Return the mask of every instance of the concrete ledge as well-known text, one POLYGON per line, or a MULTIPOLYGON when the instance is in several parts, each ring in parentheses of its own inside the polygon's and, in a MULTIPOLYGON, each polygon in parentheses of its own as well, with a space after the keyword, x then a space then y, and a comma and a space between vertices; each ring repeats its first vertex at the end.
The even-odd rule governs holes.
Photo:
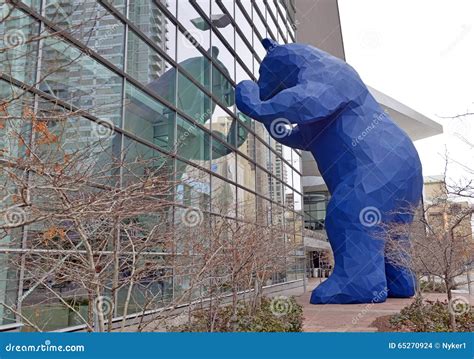
MULTIPOLYGON (((127 315, 125 319, 125 327, 129 327, 137 325, 141 322, 146 322, 152 320, 154 316, 156 316, 163 312, 168 311, 170 316, 176 316, 183 312, 188 308, 190 304, 206 304, 210 299, 203 299, 190 303, 183 304, 172 308, 165 308, 147 311, 144 313, 138 313, 127 315)), ((263 293, 271 297, 275 295, 300 295, 304 293, 306 286, 306 281, 302 279, 265 286, 263 288, 263 293)), ((87 331, 87 325, 76 325, 78 326, 69 327, 53 331, 54 332, 83 332, 87 331)), ((112 320, 112 330, 120 328, 123 320, 123 316, 117 317, 112 320)), ((239 299, 242 299, 255 290, 250 290, 239 292, 239 299)), ((232 299, 231 294, 223 296, 222 304, 229 303, 232 299)))
POLYGON ((13 324, 0 325, 0 332, 20 332, 22 327, 25 325, 22 323, 11 323, 13 324))

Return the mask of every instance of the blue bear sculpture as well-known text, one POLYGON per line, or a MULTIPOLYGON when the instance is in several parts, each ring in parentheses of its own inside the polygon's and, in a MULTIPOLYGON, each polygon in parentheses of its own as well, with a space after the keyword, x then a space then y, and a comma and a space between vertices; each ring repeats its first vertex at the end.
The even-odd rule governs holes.
MULTIPOLYGON (((334 270, 328 279, 312 291, 311 304, 384 302, 387 297, 409 297, 414 295, 414 277, 409 270, 394 265, 384 257, 383 223, 411 223, 413 215, 402 208, 418 206, 421 196, 423 183, 421 165, 416 149, 407 134, 398 127, 372 96, 355 70, 345 62, 309 45, 299 44, 280 45, 267 38, 261 42, 268 52, 261 65, 258 83, 249 80, 239 83, 236 89, 236 104, 240 111, 262 123, 276 141, 295 149, 311 151, 331 195, 327 210, 325 227, 334 255, 335 263, 334 270)), ((399 238, 409 246, 408 238, 399 238)))

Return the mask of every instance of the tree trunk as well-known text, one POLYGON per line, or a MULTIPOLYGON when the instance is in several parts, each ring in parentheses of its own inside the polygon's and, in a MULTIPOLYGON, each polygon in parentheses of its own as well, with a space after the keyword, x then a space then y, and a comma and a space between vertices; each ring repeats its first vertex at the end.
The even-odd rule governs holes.
POLYGON ((422 297, 421 284, 420 286, 421 278, 421 277, 416 275, 414 276, 415 286, 415 296, 420 298, 422 297))
POLYGON ((456 317, 451 308, 452 295, 451 288, 451 284, 449 279, 445 279, 445 284, 447 289, 448 305, 448 310, 450 325, 449 325, 452 332, 456 331, 456 317))

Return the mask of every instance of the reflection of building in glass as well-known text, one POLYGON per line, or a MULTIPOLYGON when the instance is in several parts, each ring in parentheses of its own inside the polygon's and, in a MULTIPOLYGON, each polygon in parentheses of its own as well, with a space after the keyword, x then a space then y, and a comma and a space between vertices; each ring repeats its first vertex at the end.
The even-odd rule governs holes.
MULTIPOLYGON (((194 1, 180 0, 154 1, 136 0, 105 2, 90 0, 67 1, 36 0, 30 9, 15 10, 14 16, 0 25, 0 37, 9 29, 20 29, 27 35, 37 34, 40 26, 53 33, 54 27, 65 31, 62 37, 54 35, 24 46, 26 56, 12 56, 4 62, 6 54, 0 54, 0 59, 14 79, 26 88, 42 77, 36 90, 47 97, 52 96, 85 112, 65 125, 68 137, 64 147, 68 152, 99 137, 97 126, 91 119, 113 122, 116 134, 106 141, 100 151, 93 152, 88 160, 98 168, 103 163, 106 153, 123 154, 125 163, 137 157, 156 160, 152 169, 174 168, 177 178, 183 181, 176 190, 174 199, 179 205, 199 208, 207 217, 223 211, 230 218, 262 224, 277 223, 301 232, 302 214, 296 203, 302 189, 293 178, 300 177, 300 153, 286 150, 270 138, 264 127, 239 113, 234 104, 234 86, 241 80, 258 78, 259 66, 266 52, 259 41, 268 36, 282 43, 295 41, 294 6, 286 2, 194 1), (41 8, 46 22, 37 16, 41 8)), ((56 329, 74 324, 63 305, 55 298, 45 299, 46 291, 30 290, 30 282, 19 277, 2 254, 0 245, 0 300, 16 305, 19 296, 25 295, 22 310, 47 329, 56 329)), ((166 273, 173 273, 170 279, 145 284, 150 292, 158 291, 167 295, 178 295, 189 286, 189 277, 173 268, 163 268, 162 273, 150 273, 150 280, 166 273)), ((286 258, 287 268, 276 273, 268 284, 276 284, 303 285, 304 256, 296 252, 286 258)), ((21 236, 41 229, 24 227, 24 233, 12 233, 10 241, 20 250, 21 236)), ((10 97, 11 85, 2 79, 0 83, 1 98, 10 97)), ((281 241, 301 243, 301 233, 289 239, 281 233, 281 241)), ((117 174, 118 179, 128 182, 130 174, 125 171, 117 174)), ((173 218, 177 225, 181 224, 180 209, 175 210, 173 218)), ((0 326, 15 319, 3 317, 0 311, 0 326)), ((137 174, 149 172, 149 168, 134 168, 137 174)), ((147 261, 163 260, 154 254, 147 257, 147 261)), ((0 128, 0 140, 5 138, 4 129, 0 128)), ((65 286, 61 290, 69 293, 73 288, 65 286)), ((85 311, 87 306, 77 304, 80 311, 85 311)), ((55 278, 47 278, 51 285, 55 286, 55 278)), ((52 132, 56 127, 53 121, 49 126, 52 132)), ((119 292, 118 297, 123 300, 124 292, 119 292)), ((177 239, 178 249, 184 244, 177 239)), ((134 293, 138 299, 144 293, 134 293)), ((45 100, 40 106, 49 107, 45 100)))
MULTIPOLYGON (((152 1, 135 1, 136 5, 129 8, 129 14, 130 20, 146 34, 149 39, 166 52, 170 49, 167 47, 168 37, 168 20, 160 10, 156 7, 152 1)), ((168 68, 165 60, 158 54, 149 47, 138 41, 129 44, 130 48, 127 49, 128 57, 127 61, 130 67, 135 74, 136 78, 143 82, 149 82, 160 77, 168 68)))
POLYGON ((328 196, 327 192, 309 192, 305 194, 304 201, 304 216, 305 228, 312 230, 323 230, 326 213, 326 209, 328 201, 328 196))
MULTIPOLYGON (((275 171, 276 177, 281 179, 283 183, 287 183, 287 174, 285 166, 281 158, 282 157, 276 157, 273 165, 275 166, 275 171)), ((280 185, 276 185, 274 188, 275 193, 274 194, 277 199, 280 203, 284 203, 283 197, 284 198, 285 189, 280 185)), ((277 152, 278 153, 282 155, 283 154, 282 145, 278 143, 276 143, 275 148, 277 152)))

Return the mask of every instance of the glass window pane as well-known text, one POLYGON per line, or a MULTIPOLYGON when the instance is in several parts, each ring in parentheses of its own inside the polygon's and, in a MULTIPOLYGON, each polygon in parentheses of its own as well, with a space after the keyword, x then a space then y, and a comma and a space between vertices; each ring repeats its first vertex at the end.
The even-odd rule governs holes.
POLYGON ((166 106, 132 85, 127 83, 126 90, 126 100, 124 122, 124 129, 166 150, 172 149, 174 141, 175 122, 174 124, 175 112, 166 106))
POLYGON ((175 17, 176 17, 177 13, 177 4, 178 0, 167 0, 166 3, 166 7, 169 12, 175 17))
POLYGON ((237 186, 237 214, 238 218, 251 222, 255 222, 256 218, 256 199, 254 194, 243 189, 237 186))
POLYGON ((42 52, 43 56, 41 76, 46 78, 40 84, 41 90, 72 104, 104 120, 120 126, 122 89, 122 79, 113 72, 72 46, 55 37, 51 36, 44 39, 42 52))
POLYGON ((236 63, 236 83, 238 83, 244 80, 246 80, 250 79, 252 74, 254 73, 252 71, 253 67, 251 62, 248 66, 250 67, 249 72, 247 72, 237 61, 236 63))
MULTIPOLYGON (((31 124, 23 120, 23 116, 25 109, 32 110, 34 107, 34 100, 32 95, 0 79, 0 158, 16 162, 25 155, 27 148, 24 139, 30 138, 31 132, 31 124)), ((3 173, 0 170, 0 175, 3 173)))
MULTIPOLYGON (((18 99, 14 100, 15 96, 19 96, 24 92, 6 82, 0 80, 0 159, 14 163, 24 159, 27 147, 22 139, 30 138, 31 128, 22 117, 25 108, 33 109, 33 97, 25 94, 18 99)), ((18 266, 11 264, 19 263, 20 259, 14 254, 0 253, 0 302, 12 307, 16 306, 18 286, 18 266)), ((4 226, 9 212, 16 213, 12 206, 18 205, 18 182, 13 178, 22 178, 23 174, 12 167, 4 169, 3 164, 0 173, 0 215, 0 225, 4 226)), ((20 248, 22 241, 22 228, 16 228, 0 234, 0 246, 6 248, 20 248)), ((4 306, 0 304, 0 325, 16 322, 15 314, 4 306)))
POLYGON ((4 40, 0 42, 0 71, 20 81, 30 84, 34 83, 36 72, 36 68, 38 53, 38 41, 33 39, 38 36, 39 28, 39 24, 30 17, 24 13, 7 5, 3 5, 6 10, 6 19, 1 18, 0 13, 0 39, 4 40))
POLYGON ((153 1, 149 0, 129 0, 129 10, 128 17, 134 25, 138 27, 145 35, 153 41, 153 43, 173 58, 174 58, 174 54, 171 52, 169 35, 174 27, 165 15, 153 1))
POLYGON ((256 205, 257 205, 256 214, 256 221, 261 225, 268 226, 271 222, 271 205, 269 201, 259 196, 257 196, 257 200, 256 205))
POLYGON ((124 25, 116 18, 97 2, 93 1, 63 2, 56 0, 45 0, 44 5, 44 11, 45 17, 56 25, 65 30, 71 35, 118 67, 123 69, 124 43, 124 25))
POLYGON ((197 4, 205 14, 208 18, 209 17, 210 11, 211 1, 209 0, 192 0, 195 1, 197 4))
MULTIPOLYGON (((211 90, 211 78, 210 61, 182 34, 184 33, 178 32, 178 61, 180 66, 192 77, 208 90, 211 90)), ((211 49, 207 52, 211 55, 211 49)))
POLYGON ((22 0, 22 2, 26 4, 28 6, 37 11, 39 11, 40 10, 41 0, 22 0))
POLYGON ((186 30, 184 34, 184 38, 190 41, 181 43, 178 47, 178 52, 183 51, 181 56, 186 53, 186 49, 180 46, 186 47, 190 44, 195 47, 199 44, 206 52, 210 46, 210 27, 208 22, 200 16, 200 15, 189 1, 178 1, 178 19, 184 26, 186 30))
POLYGON ((235 35, 235 29, 232 24, 231 19, 234 13, 233 6, 234 5, 232 0, 225 0, 219 4, 214 1, 211 5, 211 20, 213 24, 231 47, 235 49, 234 41, 235 35), (227 5, 227 10, 229 13, 229 15, 222 10, 221 6, 226 7, 224 1, 227 5))
MULTIPOLYGON (((178 170, 181 176, 176 193, 176 199, 177 203, 183 206, 196 208, 204 212, 208 212, 210 208, 210 200, 211 196, 210 187, 210 175, 207 173, 193 166, 178 160, 176 160, 178 170)), ((177 214, 177 218, 181 217, 182 211, 178 209, 177 214)), ((198 215, 203 215, 203 212, 198 215)))
POLYGON ((242 39, 240 35, 237 35, 236 42, 236 51, 239 55, 239 56, 244 63, 247 68, 248 71, 252 72, 252 66, 253 54, 244 40, 242 39))
POLYGON ((177 143, 176 145, 177 153, 180 157, 206 168, 210 168, 210 135, 202 129, 182 117, 178 116, 177 119, 177 143))
MULTIPOLYGON (((230 75, 228 71, 224 74, 220 71, 225 67, 215 56, 214 60, 218 61, 220 64, 218 68, 216 66, 212 66, 213 71, 212 74, 212 93, 224 106, 228 108, 234 105, 235 97, 234 88, 228 78, 230 75)), ((232 112, 235 109, 231 108, 232 112)))
POLYGON ((250 190, 255 191, 255 164, 245 158, 241 156, 237 155, 237 183, 241 185, 250 190))
POLYGON ((278 37, 279 34, 277 30, 277 27, 274 21, 272 16, 270 15, 269 11, 271 11, 272 15, 275 15, 275 6, 271 1, 266 3, 270 8, 272 10, 264 9, 266 8, 265 4, 260 4, 261 6, 262 12, 266 12, 266 19, 267 23, 269 26, 271 31, 269 33, 270 36, 277 41, 279 40, 278 37))
POLYGON ((281 182, 281 181, 274 177, 272 177, 272 188, 273 192, 272 197, 273 201, 274 201, 282 205, 285 203, 284 196, 284 188, 281 182))
POLYGON ((169 102, 175 105, 176 79, 176 70, 161 56, 151 47, 136 34, 132 31, 129 31, 128 42, 127 69, 127 73, 151 90, 169 102))
POLYGON ((160 175, 173 181, 173 159, 148 146, 138 142, 130 138, 125 136, 124 143, 124 160, 125 164, 123 174, 123 180, 124 184, 132 182, 136 182, 140 177, 153 175, 156 176, 160 175))
POLYGON ((123 14, 125 13, 125 0, 114 0, 112 3, 112 1, 110 2, 112 6, 116 8, 118 10, 123 14))
POLYGON ((212 197, 211 208, 212 212, 217 213, 224 216, 235 217, 236 213, 236 203, 237 201, 236 186, 233 184, 212 175, 212 197))
POLYGON ((178 73, 178 90, 177 107, 191 117, 200 123, 205 124, 210 122, 211 115, 211 103, 210 98, 197 87, 194 83, 181 73, 178 73))
POLYGON ((237 128, 237 124, 233 117, 228 114, 222 107, 218 105, 214 102, 211 103, 213 108, 211 122, 212 133, 218 138, 224 142, 228 143, 235 146, 236 140, 237 128))
POLYGON ((270 198, 270 175, 259 167, 257 167, 256 172, 256 192, 265 197, 270 198))
POLYGON ((67 164, 66 173, 72 178, 79 178, 86 176, 98 183, 114 186, 119 183, 118 168, 117 164, 120 159, 121 147, 121 139, 120 134, 114 132, 113 128, 107 127, 85 118, 75 116, 62 108, 48 101, 44 100, 39 103, 39 110, 37 115, 44 125, 35 129, 36 156, 45 164, 67 164))
POLYGON ((251 160, 255 160, 256 155, 255 150, 255 136, 251 133, 249 132, 247 128, 246 128, 240 124, 238 126, 238 132, 237 136, 238 144, 238 149, 244 154, 248 156, 251 160))
MULTIPOLYGON (((289 185, 291 188, 293 185, 293 181, 292 170, 290 166, 284 161, 282 161, 282 167, 283 165, 282 172, 282 180, 283 180, 285 184, 289 185)), ((286 146, 282 146, 282 156, 287 162, 291 162, 291 150, 290 148, 286 146)))
MULTIPOLYGON (((217 37, 215 33, 212 33, 213 58, 218 59, 216 63, 218 67, 223 73, 227 73, 232 80, 236 79, 235 78, 235 59, 228 49, 224 45, 221 40, 217 37)), ((233 41, 232 39, 231 47, 234 48, 233 41)))
POLYGON ((212 139, 212 158, 211 171, 220 175, 224 177, 233 182, 237 181, 236 180, 236 157, 234 152, 230 148, 226 146, 221 142, 215 139, 212 139))

